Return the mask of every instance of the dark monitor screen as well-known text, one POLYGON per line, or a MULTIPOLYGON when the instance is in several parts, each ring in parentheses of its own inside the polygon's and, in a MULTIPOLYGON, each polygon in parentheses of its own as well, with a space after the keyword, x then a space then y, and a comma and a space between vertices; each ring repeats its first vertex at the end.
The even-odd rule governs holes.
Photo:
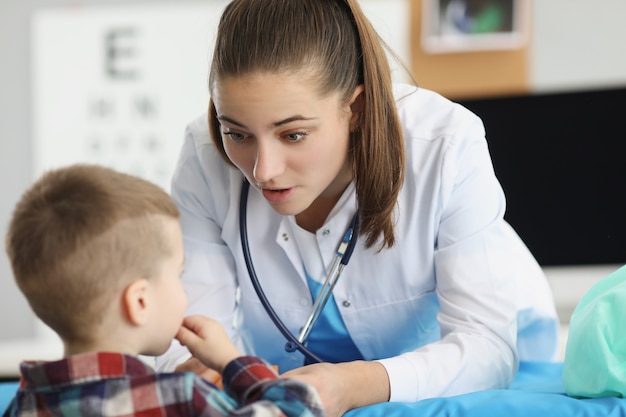
POLYGON ((507 200, 506 219, 516 230, 542 265, 626 264, 626 89, 605 90, 503 97, 459 101, 483 119, 495 171, 503 187, 507 200))

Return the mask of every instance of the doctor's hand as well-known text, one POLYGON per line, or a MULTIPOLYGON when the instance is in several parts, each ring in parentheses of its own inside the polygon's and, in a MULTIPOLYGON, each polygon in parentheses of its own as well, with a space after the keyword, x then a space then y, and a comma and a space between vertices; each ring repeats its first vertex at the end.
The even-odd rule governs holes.
POLYGON ((388 374, 383 366, 377 362, 355 361, 337 364, 325 363, 312 364, 283 373, 280 377, 295 379, 309 384, 316 388, 329 417, 339 417, 351 409, 367 405, 388 401, 390 393, 388 374))
POLYGON ((192 371, 206 379, 212 381, 215 379, 214 373, 208 371, 213 370, 221 374, 228 363, 241 356, 241 354, 218 321, 202 316, 190 316, 184 318, 182 325, 177 334, 176 338, 182 345, 187 347, 194 357, 176 368, 177 371, 192 371))

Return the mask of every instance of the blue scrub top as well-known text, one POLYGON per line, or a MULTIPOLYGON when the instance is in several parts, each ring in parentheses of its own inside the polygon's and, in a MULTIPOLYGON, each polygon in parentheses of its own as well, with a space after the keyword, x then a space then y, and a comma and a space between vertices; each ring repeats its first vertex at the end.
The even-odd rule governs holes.
MULTIPOLYGON (((352 340, 342 319, 335 301, 332 293, 310 333, 306 347, 322 359, 328 362, 334 363, 351 361, 364 359, 362 355, 352 340)), ((305 271, 309 288, 314 302, 323 285, 312 279, 306 270, 305 271)), ((306 364, 310 363, 307 358, 306 364)))

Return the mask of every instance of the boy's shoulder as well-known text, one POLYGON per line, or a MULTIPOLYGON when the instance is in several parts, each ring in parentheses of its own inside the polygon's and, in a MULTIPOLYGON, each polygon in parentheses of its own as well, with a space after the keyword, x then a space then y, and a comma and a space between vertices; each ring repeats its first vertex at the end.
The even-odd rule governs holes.
MULTIPOLYGON (((24 361, 20 367, 22 376, 18 393, 10 408, 18 410, 20 415, 26 413, 37 415, 48 413, 54 415, 59 408, 78 407, 84 411, 85 404, 90 404, 90 410, 116 410, 111 415, 131 415, 135 412, 158 411, 165 415, 179 415, 174 410, 183 407, 187 408, 193 397, 194 388, 201 379, 192 373, 156 373, 152 367, 136 356, 110 352, 95 352, 76 355, 56 361, 24 361), (45 391, 45 401, 32 400, 40 397, 45 391), (141 396, 141 403, 133 400, 141 396)), ((208 387, 201 383, 203 392, 211 389, 218 391, 214 386, 208 387)))

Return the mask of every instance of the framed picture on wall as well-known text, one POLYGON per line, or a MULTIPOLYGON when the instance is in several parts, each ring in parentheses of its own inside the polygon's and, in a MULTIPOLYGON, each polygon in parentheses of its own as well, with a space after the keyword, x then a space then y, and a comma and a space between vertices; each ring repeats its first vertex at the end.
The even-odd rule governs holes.
POLYGON ((523 47, 527 41, 528 35, 528 0, 422 0, 422 48, 429 53, 449 53, 488 50, 519 49, 523 47))

